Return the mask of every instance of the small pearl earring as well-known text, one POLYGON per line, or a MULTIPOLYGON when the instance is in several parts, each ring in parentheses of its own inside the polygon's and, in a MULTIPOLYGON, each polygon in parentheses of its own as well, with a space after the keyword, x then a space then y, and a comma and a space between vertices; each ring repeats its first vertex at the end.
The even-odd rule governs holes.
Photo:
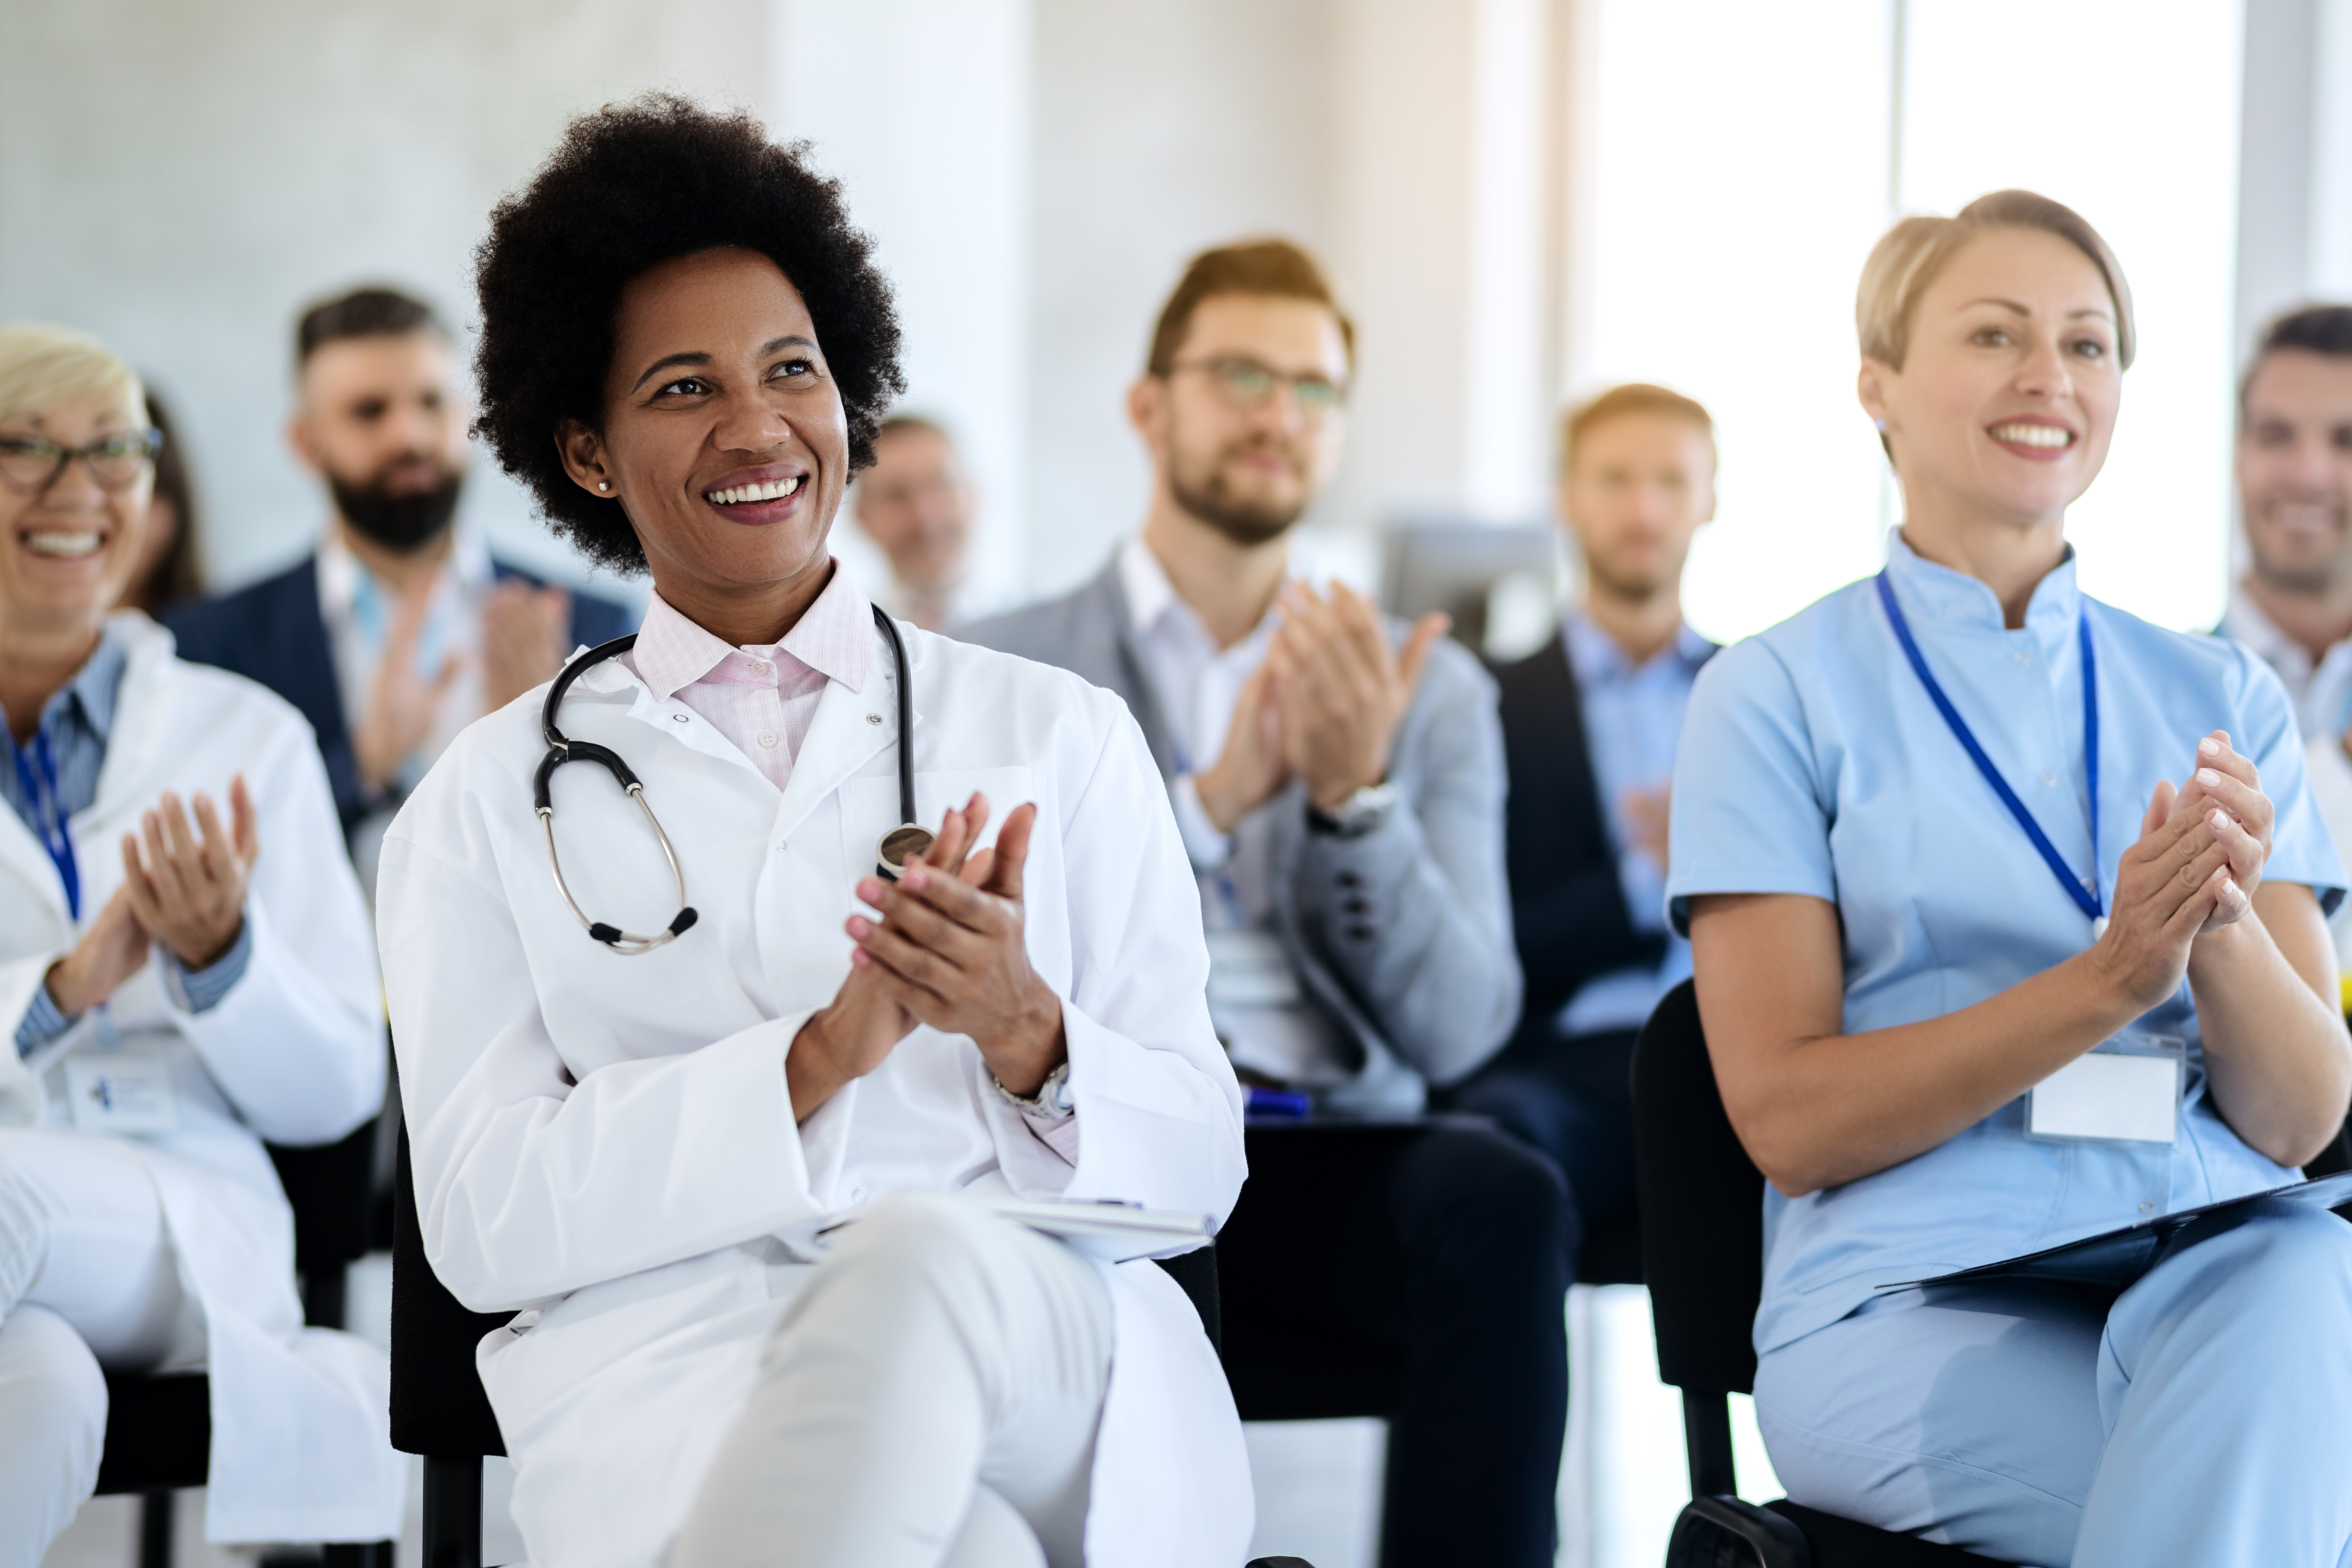
MULTIPOLYGON (((597 487, 600 492, 609 490, 610 487, 608 482, 600 480, 597 487)), ((1880 427, 1883 429, 1883 421, 1880 427)))
POLYGON ((1886 432, 1887 426, 1885 417, 1874 418, 1874 426, 1877 432, 1883 435, 1886 432))

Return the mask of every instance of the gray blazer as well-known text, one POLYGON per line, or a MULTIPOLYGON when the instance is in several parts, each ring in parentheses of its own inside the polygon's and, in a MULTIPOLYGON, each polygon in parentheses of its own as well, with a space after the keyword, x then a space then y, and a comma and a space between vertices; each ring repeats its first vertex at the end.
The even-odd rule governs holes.
MULTIPOLYGON (((1307 831, 1304 784, 1294 782, 1274 800, 1276 910, 1280 937, 1305 987, 1361 1052, 1356 1078, 1319 1098, 1332 1110, 1409 1113, 1424 1104, 1427 1083, 1454 1084, 1482 1066, 1509 1037, 1520 1007, 1523 980, 1514 947, 1503 841, 1507 779, 1495 685, 1476 658, 1447 638, 1433 646, 1413 700, 1392 745, 1389 776, 1400 797, 1384 826, 1352 840, 1307 831)), ((1131 616, 1115 561, 1095 580, 1065 597, 956 629, 960 638, 1068 669, 1125 699, 1165 778, 1175 774, 1172 738, 1131 636, 1131 616)))

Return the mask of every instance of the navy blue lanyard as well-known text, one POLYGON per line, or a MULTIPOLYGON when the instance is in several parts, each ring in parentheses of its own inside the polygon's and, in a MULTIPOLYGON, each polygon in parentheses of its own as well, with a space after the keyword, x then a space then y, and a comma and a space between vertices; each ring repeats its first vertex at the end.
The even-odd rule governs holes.
POLYGON ((2041 855, 2071 899, 2095 921, 2105 912, 2097 875, 2099 791, 2099 742, 2095 657, 2087 614, 2078 612, 2078 630, 2082 658, 2086 769, 2089 795, 2089 816, 2094 864, 2091 879, 2077 879, 2026 807, 2003 779, 1927 667, 1899 605, 1887 572, 1883 570, 1875 581, 1878 594, 1896 637, 1910 664, 1948 725, 2041 855))
POLYGON ((78 864, 60 796, 53 755, 46 731, 37 731, 28 748, 12 748, 17 773, 37 821, 33 824, 60 876, 71 917, 78 922, 81 905, 78 864), (38 773, 26 761, 28 749, 38 766, 38 773))

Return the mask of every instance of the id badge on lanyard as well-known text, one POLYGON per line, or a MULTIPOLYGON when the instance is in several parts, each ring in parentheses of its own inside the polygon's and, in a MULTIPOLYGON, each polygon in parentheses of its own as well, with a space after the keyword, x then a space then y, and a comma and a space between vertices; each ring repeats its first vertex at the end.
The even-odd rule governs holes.
POLYGON ((74 1051, 64 1061, 68 1099, 75 1128, 86 1131, 120 1134, 167 1133, 177 1129, 176 1100, 168 1057, 155 1046, 122 1043, 102 1014, 97 1019, 96 1037, 74 1051))
POLYGON ((2185 1079, 2185 1042, 2177 1038, 2125 1035, 2112 1038, 2053 1073, 2028 1092, 2026 1135, 2040 1141, 2118 1142, 2168 1146, 2178 1142, 2180 1098, 2185 1079))

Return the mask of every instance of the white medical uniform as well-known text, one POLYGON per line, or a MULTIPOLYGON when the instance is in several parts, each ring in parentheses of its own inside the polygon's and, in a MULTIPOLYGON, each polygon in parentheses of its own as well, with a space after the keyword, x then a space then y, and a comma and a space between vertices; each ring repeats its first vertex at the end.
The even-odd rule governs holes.
MULTIPOLYGON (((261 845, 245 906, 253 942, 246 973, 215 1007, 192 1015, 167 991, 154 958, 73 1029, 24 1058, 0 1048, 0 1161, 23 1166, 22 1207, 58 1224, 50 1266, 69 1247, 103 1261, 102 1228, 138 1232, 137 1216, 97 1189, 128 1162, 152 1187, 174 1279, 159 1282, 160 1301, 176 1290, 201 1316, 187 1331, 160 1323, 120 1341, 209 1371, 213 1426, 205 1534, 217 1541, 366 1541, 398 1534, 406 1472, 387 1441, 387 1371, 380 1352, 352 1335, 304 1328, 294 1280, 291 1215, 261 1140, 312 1145, 340 1139, 374 1114, 383 1100, 384 1059, 379 982, 365 917, 311 732, 290 706, 252 681, 174 658, 170 633, 129 612, 109 623, 127 655, 96 799, 71 820, 85 924, 103 910, 123 879, 118 843, 164 790, 210 795, 226 817, 229 780, 242 773, 253 797, 261 845), (173 1129, 136 1134, 76 1127, 66 1088, 74 1067, 110 1051, 161 1055, 173 1082, 173 1129), (44 1155, 59 1140, 103 1142, 84 1155, 68 1145, 55 1169, 44 1155)), ((58 870, 17 815, 0 810, 0 1033, 13 1036, 51 965, 79 940, 58 870)), ((38 1280, 5 1331, 26 1319, 25 1353, 38 1362, 73 1353, 71 1306, 40 1305, 50 1284, 74 1297, 70 1282, 38 1280)), ((95 1448, 58 1471, 56 1486, 86 1493, 94 1478, 95 1448)), ((107 1354, 116 1334, 94 1324, 82 1355, 107 1354)), ((104 1425, 103 1387, 78 1418, 104 1425)), ((146 1267, 113 1259, 120 1279, 146 1267)))
MULTIPOLYGON (((479 1350, 481 1373, 518 1472, 513 1510, 534 1561, 562 1568, 646 1568, 665 1551, 746 1402, 770 1331, 809 1274, 804 1240, 817 1219, 898 1192, 1115 1198, 1225 1217, 1244 1176, 1238 1090, 1205 1012, 1206 960, 1192 877, 1150 754, 1123 705, 1075 676, 902 626, 912 670, 917 805, 925 823, 982 789, 997 822, 1023 801, 1040 808, 1024 880, 1030 961, 1063 1002, 1080 1147, 1073 1167, 996 1091, 970 1038, 921 1027, 796 1128, 782 1067, 793 1037, 849 973, 846 919, 880 835, 898 822, 897 671, 877 629, 861 689, 830 680, 782 792, 686 702, 658 697, 620 660, 584 672, 565 700, 562 729, 627 758, 676 847, 698 922, 677 942, 623 957, 593 941, 558 895, 530 798, 544 751, 537 693, 478 721, 445 755, 386 836, 378 912, 426 1249, 439 1276, 470 1308, 519 1313, 479 1350)), ((1194 1308, 1162 1270, 1140 1261, 1102 1268, 1112 1306, 1113 1355, 1093 1462, 1086 1560, 1103 1568, 1238 1563, 1255 1514, 1238 1419, 1194 1308)), ((555 831, 572 888, 593 918, 641 932, 663 929, 675 912, 674 883, 644 817, 602 770, 586 763, 554 775, 555 831)))

